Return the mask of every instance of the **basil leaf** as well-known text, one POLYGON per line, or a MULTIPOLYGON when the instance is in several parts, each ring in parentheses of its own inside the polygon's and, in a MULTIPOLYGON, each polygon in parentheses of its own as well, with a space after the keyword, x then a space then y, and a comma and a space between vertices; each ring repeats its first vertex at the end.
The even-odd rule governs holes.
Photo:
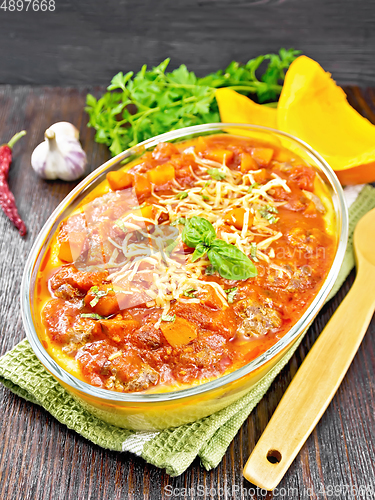
POLYGON ((189 247, 195 248, 199 243, 203 243, 208 246, 214 241, 216 237, 216 233, 214 228, 210 222, 205 219, 200 217, 195 216, 189 219, 186 219, 185 227, 182 233, 182 241, 189 247))
POLYGON ((195 250, 192 255, 192 262, 194 262, 200 258, 201 258, 207 253, 208 249, 209 248, 202 243, 198 243, 198 244, 195 248, 195 250))
POLYGON ((257 271, 254 264, 246 255, 233 245, 229 244, 222 240, 217 239, 212 244, 207 254, 210 261, 215 270, 218 271, 223 278, 231 280, 244 280, 257 275, 257 271))

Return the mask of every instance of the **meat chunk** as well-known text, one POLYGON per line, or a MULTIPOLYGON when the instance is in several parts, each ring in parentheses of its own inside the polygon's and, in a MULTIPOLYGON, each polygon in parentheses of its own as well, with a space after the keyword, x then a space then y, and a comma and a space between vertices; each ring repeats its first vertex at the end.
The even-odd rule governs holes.
POLYGON ((167 345, 160 330, 153 327, 152 325, 146 324, 139 329, 134 336, 133 342, 138 346, 143 349, 150 350, 155 350, 167 345))
POLYGON ((262 304, 252 299, 246 299, 239 302, 237 306, 243 320, 237 332, 247 337, 253 336, 257 337, 266 335, 272 330, 279 328, 282 323, 281 315, 273 308, 270 305, 262 304))
POLYGON ((80 308, 77 303, 73 303, 57 299, 53 299, 46 304, 42 313, 43 322, 47 329, 49 337, 56 342, 70 346, 64 351, 70 353, 73 343, 75 347, 87 341, 93 340, 101 336, 101 328, 98 322, 88 318, 82 318, 80 314, 80 308))
POLYGON ((324 246, 327 240, 327 237, 320 229, 316 228, 307 229, 307 228, 296 227, 291 229, 287 235, 288 240, 291 245, 299 249, 304 252, 306 257, 314 254, 318 254, 318 248, 324 246))
POLYGON ((304 190, 311 191, 312 193, 314 186, 314 180, 316 175, 315 171, 311 168, 303 165, 299 165, 292 168, 289 175, 289 180, 296 183, 299 189, 304 190))
POLYGON ((224 348, 224 344, 210 345, 203 341, 196 340, 192 343, 185 346, 174 353, 172 372, 176 379, 184 383, 188 382, 193 378, 198 381, 202 376, 207 377, 216 376, 224 371, 231 362, 224 348))
MULTIPOLYGON (((66 292, 66 285, 67 285, 76 290, 77 295, 83 295, 78 292, 86 292, 93 286, 100 284, 108 275, 108 271, 102 271, 88 272, 80 271, 73 265, 62 266, 50 279, 49 282, 51 288, 54 292, 59 291, 56 293, 64 293, 64 289, 66 292)), ((69 294, 73 292, 70 288, 69 294)))
POLYGON ((158 383, 159 377, 158 373, 152 368, 148 365, 144 364, 142 368, 135 378, 126 383, 126 390, 129 392, 137 392, 145 390, 149 388, 149 387, 158 383))
POLYGON ((66 300, 71 300, 82 296, 82 294, 79 290, 68 283, 64 283, 58 287, 54 292, 55 297, 57 297, 66 300))
POLYGON ((120 350, 116 347, 109 344, 104 340, 87 344, 79 350, 76 358, 81 367, 82 371, 91 384, 99 387, 103 387, 124 392, 137 392, 145 390, 151 386, 157 384, 159 379, 159 375, 153 368, 143 361, 136 351, 129 347, 124 350, 120 350))
POLYGON ((166 143, 160 142, 155 148, 152 153, 152 157, 157 160, 160 161, 166 161, 170 159, 173 155, 178 154, 178 150, 176 146, 170 143, 166 143))

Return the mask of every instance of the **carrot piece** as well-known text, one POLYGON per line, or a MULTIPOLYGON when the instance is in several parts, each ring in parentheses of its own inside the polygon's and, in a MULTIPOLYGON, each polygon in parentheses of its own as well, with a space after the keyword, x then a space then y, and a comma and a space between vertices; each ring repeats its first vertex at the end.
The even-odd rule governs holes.
MULTIPOLYGON (((243 228, 244 221, 245 215, 246 212, 244 208, 238 208, 231 210, 225 217, 226 222, 240 230, 243 228)), ((253 222, 253 215, 249 212, 248 227, 251 227, 253 222)))
POLYGON ((274 150, 270 148, 259 148, 257 147, 252 149, 252 157, 255 159, 259 166, 263 167, 267 167, 269 164, 273 156, 274 152, 274 150))
POLYGON ((308 207, 304 210, 304 214, 307 215, 316 215, 317 213, 316 205, 311 201, 310 201, 307 206, 308 207))
MULTIPOLYGON (((139 216, 149 219, 151 219, 153 216, 154 210, 152 205, 146 205, 144 206, 143 206, 138 209, 132 211, 127 213, 131 213, 132 215, 139 216)), ((130 218, 129 220, 132 222, 137 222, 133 220, 135 219, 130 218)))
POLYGON ((73 231, 68 233, 67 237, 62 241, 60 242, 59 255, 60 259, 66 262, 74 262, 80 255, 84 246, 86 239, 86 234, 81 232, 75 232, 73 231))
POLYGON ((143 174, 135 174, 134 179, 135 192, 138 197, 147 196, 151 194, 151 184, 147 176, 143 174))
POLYGON ((115 318, 107 320, 101 320, 100 322, 102 329, 103 333, 110 339, 115 342, 121 342, 125 340, 127 334, 132 332, 140 327, 140 323, 135 320, 118 320, 115 318))
POLYGON ((266 181, 267 177, 267 170, 264 168, 262 168, 259 172, 255 172, 253 175, 256 182, 258 183, 262 183, 266 181))
POLYGON ((141 208, 141 213, 144 218, 146 218, 151 219, 153 216, 153 206, 151 205, 145 205, 145 206, 141 208))
POLYGON ((225 161, 227 163, 231 161, 232 160, 234 155, 233 151, 225 149, 221 149, 217 148, 219 149, 214 149, 210 150, 205 153, 205 156, 212 160, 222 163, 225 161))
POLYGON ((107 174, 106 177, 111 189, 114 190, 120 190, 131 187, 133 183, 133 177, 131 174, 121 171, 112 171, 107 174))
POLYGON ((169 163, 164 163, 148 171, 147 174, 148 180, 152 183, 156 185, 162 185, 175 178, 175 170, 173 165, 169 163))
POLYGON ((195 146, 195 151, 198 155, 200 153, 203 154, 207 149, 207 143, 204 139, 203 137, 199 137, 196 141, 195 146))
POLYGON ((241 163, 240 167, 242 173, 245 173, 251 170, 255 170, 259 169, 259 167, 257 163, 253 157, 248 153, 245 152, 241 154, 241 163))
POLYGON ((197 337, 197 327, 190 322, 182 318, 176 317, 174 322, 162 322, 160 326, 164 336, 168 342, 171 346, 176 347, 182 346, 187 344, 193 340, 197 337))

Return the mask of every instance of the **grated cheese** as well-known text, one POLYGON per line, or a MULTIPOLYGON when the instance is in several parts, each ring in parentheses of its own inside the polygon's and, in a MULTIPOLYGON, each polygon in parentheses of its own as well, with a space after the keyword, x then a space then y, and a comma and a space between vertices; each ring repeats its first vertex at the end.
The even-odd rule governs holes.
MULTIPOLYGON (((185 254, 180 235, 175 241, 175 246, 166 243, 166 236, 151 233, 146 229, 151 223, 154 228, 161 214, 166 213, 170 218, 161 225, 169 224, 179 218, 203 217, 212 223, 219 238, 234 245, 247 255, 251 255, 252 243, 256 241, 256 258, 268 263, 276 256, 271 244, 284 235, 273 228, 271 223, 260 215, 259 210, 267 206, 278 207, 285 202, 276 203, 269 192, 277 185, 287 192, 291 191, 285 180, 273 173, 271 180, 264 184, 257 184, 254 179, 254 174, 261 172, 261 169, 243 174, 228 168, 224 159, 222 163, 197 156, 193 148, 185 151, 193 155, 196 166, 189 165, 190 173, 195 182, 193 187, 187 189, 174 180, 171 194, 159 196, 152 185, 152 195, 155 200, 154 207, 155 218, 146 218, 133 212, 128 213, 120 218, 122 227, 127 231, 121 244, 108 237, 108 242, 115 248, 108 263, 102 265, 115 270, 108 276, 108 280, 125 287, 124 293, 142 292, 150 298, 145 306, 161 308, 160 316, 154 327, 159 328, 163 316, 167 316, 172 301, 191 304, 200 302, 199 298, 182 295, 186 289, 192 288, 198 292, 205 287, 211 287, 220 300, 223 307, 228 307, 227 295, 222 286, 214 281, 206 281, 202 279, 204 271, 209 263, 208 258, 204 256, 195 262, 191 262, 191 254, 185 254), (235 208, 243 208, 245 211, 242 228, 229 227, 225 221, 225 215, 235 208), (214 180, 206 171, 211 168, 215 168, 226 177, 221 180, 214 180), (129 242, 136 230, 144 239, 138 242, 129 242), (142 285, 142 277, 146 274, 153 278, 142 285), (182 199, 179 195, 182 191, 187 194, 182 199), (121 263, 115 262, 120 255, 121 263), (250 226, 250 215, 252 222, 250 226)), ((289 273, 275 264, 272 267, 279 272, 289 273)))

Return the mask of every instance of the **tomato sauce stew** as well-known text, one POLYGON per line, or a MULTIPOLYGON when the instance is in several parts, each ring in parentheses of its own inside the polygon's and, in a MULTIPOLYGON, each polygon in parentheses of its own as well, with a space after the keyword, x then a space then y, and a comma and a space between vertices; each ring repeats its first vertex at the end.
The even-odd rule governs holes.
POLYGON ((301 317, 317 294, 332 264, 336 248, 333 207, 327 187, 313 168, 281 145, 267 144, 254 138, 217 134, 178 143, 159 143, 152 152, 147 152, 125 169, 108 173, 107 177, 59 227, 44 257, 37 279, 37 304, 43 345, 59 364, 72 374, 94 386, 121 392, 160 392, 176 390, 211 380, 245 365, 276 343, 301 317))

